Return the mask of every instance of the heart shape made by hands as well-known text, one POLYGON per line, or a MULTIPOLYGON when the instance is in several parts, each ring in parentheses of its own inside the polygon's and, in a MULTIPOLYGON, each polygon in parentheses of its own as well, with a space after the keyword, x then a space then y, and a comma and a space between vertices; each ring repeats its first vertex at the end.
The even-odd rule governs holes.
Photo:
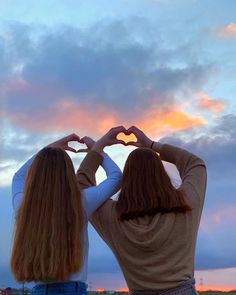
POLYGON ((79 141, 70 141, 69 143, 68 141, 68 146, 76 150, 77 151, 81 149, 86 149, 87 147, 85 144, 79 141))
POLYGON ((122 132, 123 133, 119 133, 117 136, 118 141, 119 140, 123 140, 126 144, 129 142, 137 142, 137 137, 132 133, 127 134, 122 132))

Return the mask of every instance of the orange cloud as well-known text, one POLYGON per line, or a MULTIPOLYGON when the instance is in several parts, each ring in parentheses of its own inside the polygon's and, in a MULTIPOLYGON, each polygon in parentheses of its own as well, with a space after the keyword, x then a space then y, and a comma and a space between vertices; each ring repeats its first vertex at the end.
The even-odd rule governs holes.
POLYGON ((88 132, 92 135, 104 133, 106 131, 117 124, 116 116, 112 110, 107 108, 98 106, 94 106, 90 107, 77 104, 68 100, 64 100, 66 101, 59 102, 55 105, 53 111, 47 112, 47 109, 44 113, 40 112, 36 112, 32 114, 21 113, 1 112, 1 116, 12 122, 14 124, 21 127, 35 131, 42 132, 49 132, 53 131, 58 132, 62 131, 77 130, 81 132, 88 132))
POLYGON ((68 100, 56 104, 55 109, 55 115, 51 119, 51 124, 58 127, 61 130, 75 129, 88 132, 91 134, 101 134, 107 131, 112 127, 119 125, 118 122, 117 116, 114 111, 114 110, 108 107, 96 105, 90 106, 83 105, 77 104, 68 100))
POLYGON ((196 95, 195 93, 195 98, 196 98, 198 102, 198 106, 203 109, 211 111, 216 113, 224 110, 225 106, 224 105, 220 100, 212 98, 207 94, 205 93, 197 93, 196 95))
POLYGON ((92 136, 104 133, 112 127, 119 125, 123 125, 128 128, 132 125, 136 125, 150 136, 163 135, 175 131, 191 128, 191 127, 204 125, 205 121, 200 117, 189 115, 180 108, 175 107, 167 110, 163 109, 151 108, 143 114, 135 118, 134 117, 128 118, 110 107, 98 105, 89 106, 75 103, 68 98, 59 102, 54 105, 53 111, 38 112, 35 109, 33 114, 2 112, 2 116, 14 124, 21 127, 35 131, 42 132, 57 132, 64 131, 68 132, 73 131, 89 133, 92 136))
POLYGON ((232 22, 225 26, 218 28, 216 31, 217 36, 221 38, 228 38, 228 39, 232 38, 236 38, 236 24, 232 22))
POLYGON ((154 136, 158 134, 159 135, 163 135, 175 131, 192 128, 192 127, 204 125, 206 122, 200 117, 190 115, 186 113, 179 107, 174 107, 173 109, 160 111, 154 109, 150 109, 145 115, 138 123, 138 125, 141 129, 145 131, 150 135, 154 136))

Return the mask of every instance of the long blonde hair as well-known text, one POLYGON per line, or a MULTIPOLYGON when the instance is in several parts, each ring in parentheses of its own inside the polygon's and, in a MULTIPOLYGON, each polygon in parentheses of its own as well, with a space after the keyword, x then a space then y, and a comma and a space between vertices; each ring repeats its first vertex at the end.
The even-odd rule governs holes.
POLYGON ((37 154, 30 167, 27 174, 22 201, 17 213, 13 245, 10 264, 11 264, 11 270, 17 281, 61 281, 68 280, 71 274, 79 270, 83 262, 83 240, 84 214, 81 197, 80 190, 78 186, 72 161, 64 150, 57 148, 52 148, 46 147, 37 154))

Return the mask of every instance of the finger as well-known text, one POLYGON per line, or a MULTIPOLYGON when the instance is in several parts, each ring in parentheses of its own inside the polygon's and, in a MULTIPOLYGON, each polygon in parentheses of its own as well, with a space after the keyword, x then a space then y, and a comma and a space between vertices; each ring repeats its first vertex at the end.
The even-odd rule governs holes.
POLYGON ((87 137, 85 136, 80 139, 80 143, 85 143, 85 141, 87 137))
POLYGON ((137 138, 137 139, 143 135, 143 133, 140 129, 135 126, 133 126, 129 128, 128 131, 131 135, 132 132, 137 138))
POLYGON ((125 145, 126 144, 125 141, 121 140, 116 140, 114 144, 120 144, 125 145))
POLYGON ((88 137, 84 138, 82 138, 84 139, 80 142, 86 145, 89 149, 91 149, 95 143, 96 142, 92 139, 88 137))
POLYGON ((128 128, 128 131, 133 133, 137 132, 135 133, 140 132, 141 132, 141 130, 135 126, 130 126, 132 127, 128 128))
POLYGON ((125 127, 123 126, 119 126, 115 127, 111 129, 114 134, 117 134, 121 132, 126 132, 127 131, 125 127))
POLYGON ((80 149, 76 151, 76 153, 89 152, 91 150, 87 148, 88 149, 80 149))
POLYGON ((65 138, 69 141, 80 141, 80 138, 77 134, 73 133, 71 134, 65 138))
POLYGON ((129 135, 133 133, 133 132, 128 130, 127 128, 124 132, 125 135, 129 135))
POLYGON ((83 137, 79 140, 84 141, 90 140, 88 141, 94 141, 91 137, 85 136, 83 137))
POLYGON ((76 150, 74 148, 68 146, 65 148, 68 152, 69 151, 76 153, 76 150))
POLYGON ((138 142, 132 141, 130 141, 124 144, 127 146, 129 145, 133 146, 140 147, 140 144, 138 142))

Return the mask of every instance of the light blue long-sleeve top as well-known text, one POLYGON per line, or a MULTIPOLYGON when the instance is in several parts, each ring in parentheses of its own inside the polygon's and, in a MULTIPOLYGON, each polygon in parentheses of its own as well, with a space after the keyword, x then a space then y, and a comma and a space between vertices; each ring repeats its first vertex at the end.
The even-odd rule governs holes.
MULTIPOLYGON (((90 216, 95 210, 101 206, 101 204, 113 195, 119 190, 120 186, 120 182, 122 175, 120 168, 116 165, 114 161, 105 153, 103 153, 103 161, 101 165, 105 171, 107 178, 97 186, 90 187, 81 191, 81 193, 83 200, 84 208, 86 215, 85 225, 83 234, 84 236, 84 261, 82 266, 79 272, 73 274, 70 278, 71 281, 78 281, 86 283, 87 279, 88 259, 88 250, 89 246, 88 237, 88 220, 90 216)), ((31 164, 34 158, 32 157, 16 172, 13 178, 12 185, 12 202, 15 215, 20 205, 23 196, 23 192, 26 175, 28 168, 31 164)))

